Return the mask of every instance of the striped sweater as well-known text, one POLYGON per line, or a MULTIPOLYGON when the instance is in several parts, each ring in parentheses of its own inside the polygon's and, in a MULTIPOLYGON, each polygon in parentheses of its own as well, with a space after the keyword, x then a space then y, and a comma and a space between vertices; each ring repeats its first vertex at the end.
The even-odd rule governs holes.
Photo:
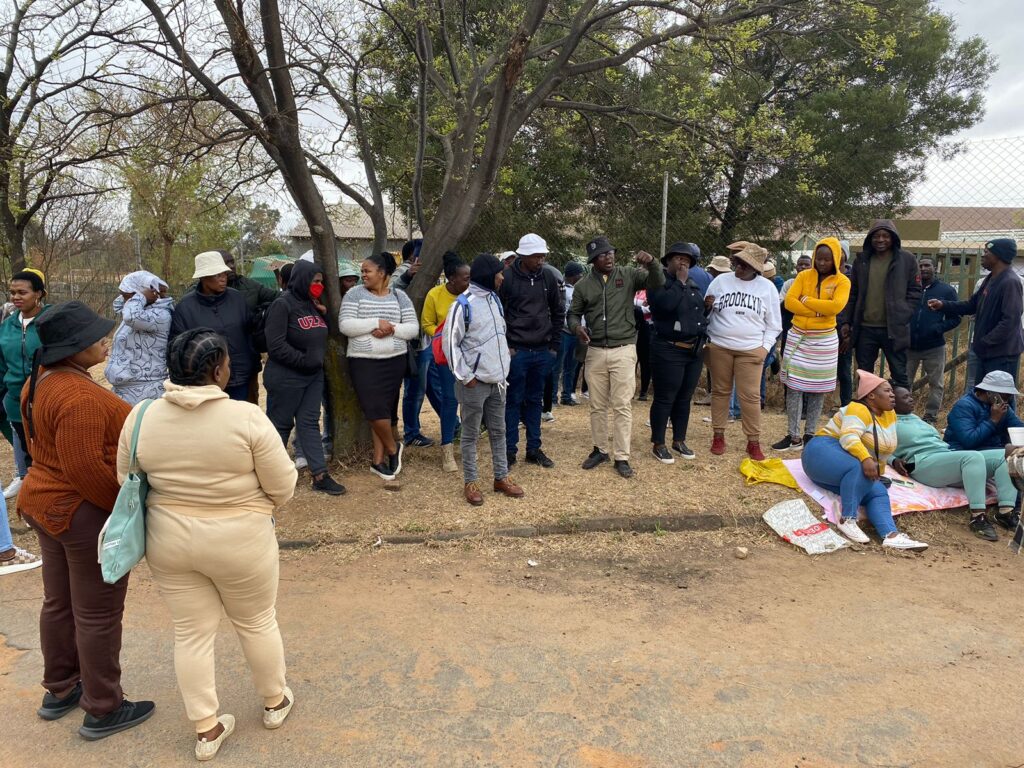
MULTIPOLYGON (((872 425, 872 414, 866 406, 858 402, 852 402, 837 412, 817 434, 837 438, 844 449, 860 461, 875 457, 874 431, 872 425)), ((897 447, 897 418, 894 411, 885 411, 881 415, 873 417, 878 436, 878 454, 882 470, 889 461, 897 447)))
POLYGON ((339 315, 339 326, 342 333, 348 337, 347 356, 356 358, 389 359, 406 353, 408 341, 418 337, 420 326, 412 302, 403 291, 392 288, 382 297, 372 293, 361 284, 349 290, 344 297, 339 315), (395 326, 394 334, 383 338, 375 338, 371 333, 378 328, 380 318, 386 320, 395 326))

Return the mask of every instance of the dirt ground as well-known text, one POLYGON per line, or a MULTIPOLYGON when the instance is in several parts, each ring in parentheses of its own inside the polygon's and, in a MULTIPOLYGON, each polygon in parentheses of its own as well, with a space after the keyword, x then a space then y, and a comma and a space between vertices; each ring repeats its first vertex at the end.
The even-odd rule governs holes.
MULTIPOLYGON (((680 766, 1018 766, 1024 762, 1024 734, 1016 725, 1020 699, 1018 665, 1024 651, 1024 622, 1020 614, 1022 561, 1001 545, 982 545, 951 521, 932 525, 935 546, 925 555, 886 556, 878 550, 844 551, 815 560, 752 531, 657 535, 593 534, 522 541, 485 539, 434 546, 336 547, 284 554, 278 608, 297 705, 282 731, 266 732, 259 724, 259 703, 226 621, 217 645, 221 708, 238 716, 238 728, 215 762, 222 766, 556 766, 560 768, 676 768, 680 766), (752 548, 745 561, 732 554, 739 543, 752 548)), ((4 768, 192 765, 190 730, 174 683, 170 619, 143 565, 130 585, 122 657, 127 695, 157 700, 155 718, 136 730, 91 745, 76 736, 79 714, 48 724, 36 718, 41 668, 36 625, 41 589, 37 571, 0 579, 0 634, 0 691, 7 702, 4 768)))

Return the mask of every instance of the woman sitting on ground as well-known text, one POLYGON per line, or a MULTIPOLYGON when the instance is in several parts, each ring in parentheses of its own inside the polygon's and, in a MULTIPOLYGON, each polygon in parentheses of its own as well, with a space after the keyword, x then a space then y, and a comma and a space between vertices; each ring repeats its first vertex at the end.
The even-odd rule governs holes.
POLYGON ((126 276, 119 286, 120 295, 114 300, 113 310, 123 320, 114 335, 110 357, 104 373, 115 394, 133 406, 146 399, 162 397, 167 376, 166 356, 168 340, 173 314, 173 298, 161 298, 160 291, 168 286, 157 275, 146 271, 137 271, 126 276))
POLYGON ((406 373, 408 342, 418 335, 420 328, 412 302, 403 291, 388 286, 396 267, 394 256, 386 251, 363 260, 361 267, 362 284, 354 287, 345 294, 339 317, 340 331, 348 337, 347 354, 352 382, 363 413, 372 430, 374 454, 370 470, 384 480, 394 480, 402 468, 402 444, 396 441, 392 426, 392 415, 396 412, 401 385, 406 373))
POLYGON ((864 505, 869 520, 881 538, 883 547, 905 550, 922 551, 929 546, 898 531, 894 523, 886 484, 882 482, 886 464, 897 446, 895 404, 892 387, 888 382, 872 373, 860 370, 858 374, 857 399, 839 410, 804 449, 801 458, 803 470, 814 483, 840 496, 842 508, 837 528, 848 538, 858 543, 869 543, 869 539, 857 525, 858 507, 864 505))
POLYGON ((898 386, 895 390, 898 441, 893 468, 919 482, 932 487, 956 486, 965 488, 971 513, 969 527, 976 535, 989 541, 998 541, 998 536, 986 514, 986 483, 989 478, 993 479, 997 489, 999 510, 995 516, 997 522, 1011 532, 1016 528, 1019 514, 1015 512, 1017 492, 1010 476, 1003 448, 983 450, 954 450, 944 441, 934 427, 913 413, 914 399, 910 390, 898 386))
MULTIPOLYGON (((210 760, 234 729, 235 718, 227 714, 218 716, 214 648, 221 617, 225 614, 235 629, 262 701, 264 728, 280 728, 291 709, 295 698, 286 684, 284 651, 275 611, 279 571, 278 549, 272 513, 293 496, 297 473, 274 426, 257 405, 230 399, 224 390, 231 378, 231 363, 226 339, 210 328, 185 330, 170 345, 168 360, 170 378, 163 398, 152 403, 143 415, 137 449, 137 464, 147 477, 146 560, 172 618, 175 631, 175 670, 187 713, 197 732, 196 758, 210 760)), ((131 440, 140 405, 127 418, 118 445, 117 472, 122 481, 128 472, 131 440)))
POLYGON ((22 393, 21 409, 35 461, 18 498, 18 510, 37 534, 43 558, 42 574, 44 599, 40 617, 40 644, 44 665, 43 686, 47 691, 37 712, 43 720, 54 721, 80 708, 86 712, 79 734, 87 740, 97 740, 142 723, 154 713, 153 701, 128 701, 122 694, 120 656, 123 614, 129 575, 112 584, 105 584, 97 557, 97 539, 110 515, 120 490, 115 461, 121 428, 130 409, 128 404, 94 381, 88 370, 107 359, 106 337, 115 325, 75 300, 52 308, 35 322, 41 346, 36 353, 28 386, 22 393))
POLYGON ((839 343, 836 327, 836 317, 845 307, 849 298, 850 280, 840 272, 842 252, 839 240, 830 237, 822 240, 815 246, 813 268, 799 272, 785 298, 785 308, 794 316, 788 333, 779 375, 786 389, 786 406, 789 430, 787 436, 771 446, 776 450, 800 450, 803 446, 803 435, 811 436, 816 431, 826 394, 833 392, 836 386, 839 343), (803 432, 799 429, 802 414, 805 421, 803 432), (807 409, 800 414, 804 403, 807 409))

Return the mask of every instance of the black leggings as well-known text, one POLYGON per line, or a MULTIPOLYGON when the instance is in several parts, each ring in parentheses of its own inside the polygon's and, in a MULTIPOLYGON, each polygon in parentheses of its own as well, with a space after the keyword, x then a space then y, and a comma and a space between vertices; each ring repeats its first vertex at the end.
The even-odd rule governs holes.
POLYGON ((667 424, 671 420, 674 442, 685 442, 693 395, 700 379, 703 366, 702 357, 656 337, 652 339, 650 356, 654 374, 654 393, 650 416, 653 445, 664 445, 667 424))

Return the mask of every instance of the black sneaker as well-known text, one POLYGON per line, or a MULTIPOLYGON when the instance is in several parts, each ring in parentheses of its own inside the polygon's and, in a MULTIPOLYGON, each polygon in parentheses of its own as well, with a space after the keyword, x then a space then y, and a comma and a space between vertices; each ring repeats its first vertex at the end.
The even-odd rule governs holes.
POLYGON ((595 445, 593 450, 582 464, 582 469, 587 470, 592 469, 602 463, 609 461, 609 454, 601 452, 595 445))
POLYGON ((404 441, 405 446, 422 447, 428 447, 435 444, 434 440, 421 434, 418 434, 404 441))
POLYGON ((554 462, 548 457, 544 453, 540 448, 534 451, 527 451, 525 457, 526 462, 540 466, 544 468, 554 468, 554 462))
POLYGON ((1015 531, 1020 521, 1020 512, 1015 510, 1008 513, 996 512, 994 515, 995 522, 1009 531, 1015 531))
POLYGON ((388 457, 388 465, 391 473, 397 477, 401 472, 402 468, 403 445, 399 442, 396 452, 388 457))
POLYGON ((998 541, 998 536, 991 523, 985 514, 973 516, 969 524, 969 529, 979 537, 992 542, 998 541))
POLYGON ((814 436, 813 434, 807 433, 809 434, 804 434, 803 439, 804 448, 809 443, 814 436))
POLYGON ((517 457, 516 453, 510 452, 506 452, 507 463, 507 467, 511 468, 511 467, 517 463, 517 457))
POLYGON ((95 741, 136 726, 140 724, 151 717, 155 710, 155 704, 151 701, 132 702, 125 699, 119 707, 111 713, 99 718, 86 714, 82 725, 79 730, 79 734, 87 740, 95 741))
POLYGON ((678 441, 672 443, 672 449, 685 459, 695 459, 695 454, 684 442, 678 441))
POLYGON ((662 445, 653 445, 652 449, 652 453, 657 460, 664 464, 674 464, 675 460, 671 453, 667 449, 665 445, 661 444, 662 445))
POLYGON ((372 472, 382 479, 387 481, 394 480, 396 476, 392 472, 388 463, 386 462, 382 462, 378 464, 371 463, 370 470, 372 472))
POLYGON ((641 393, 638 397, 638 401, 647 401, 649 396, 645 393, 641 393))
POLYGON ((633 477, 634 473, 627 460, 615 460, 614 464, 614 468, 620 476, 626 479, 633 477))
POLYGON ((41 707, 36 711, 39 717, 48 721, 58 720, 77 708, 82 694, 82 685, 80 680, 71 692, 64 699, 59 699, 49 692, 44 693, 41 707))
POLYGON ((781 451, 794 450, 800 450, 803 446, 803 441, 799 438, 794 438, 787 434, 785 437, 771 446, 773 450, 781 451))
POLYGON ((570 406, 570 407, 579 405, 575 402, 571 400, 561 400, 558 405, 565 406, 570 406))
POLYGON ((314 491, 325 493, 334 496, 339 496, 345 494, 346 490, 344 486, 334 480, 328 473, 324 473, 320 479, 314 479, 312 485, 314 491))

